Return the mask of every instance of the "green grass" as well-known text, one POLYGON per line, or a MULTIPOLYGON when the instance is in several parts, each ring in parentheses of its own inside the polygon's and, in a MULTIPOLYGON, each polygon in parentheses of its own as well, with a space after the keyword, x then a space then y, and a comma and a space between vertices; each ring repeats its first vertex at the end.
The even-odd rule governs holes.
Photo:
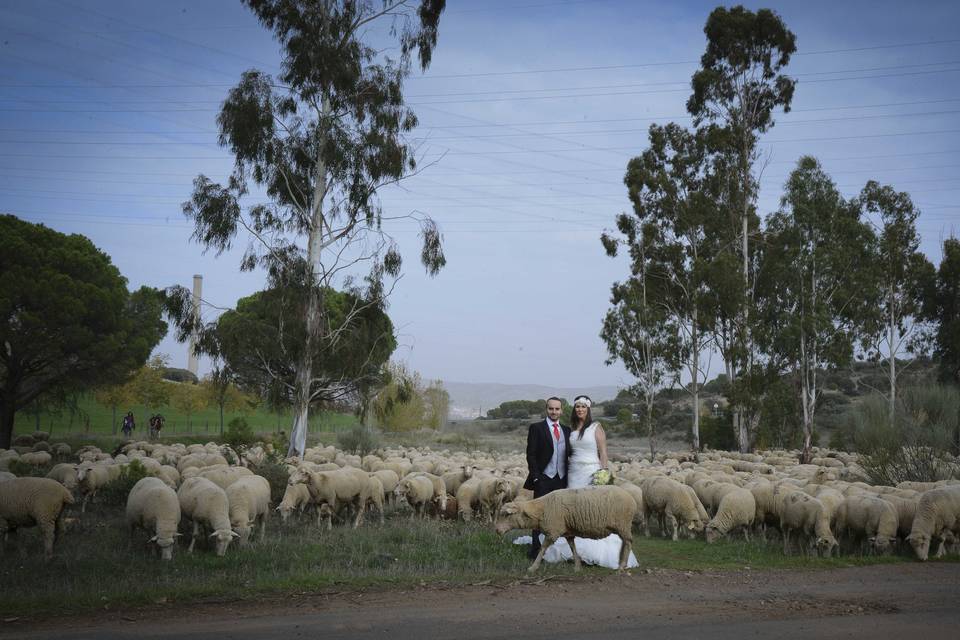
MULTIPOLYGON (((0 616, 90 612, 98 609, 193 601, 209 598, 241 599, 267 595, 367 588, 395 588, 423 583, 458 585, 487 581, 511 582, 526 576, 526 547, 509 543, 520 531, 501 541, 487 524, 409 520, 407 509, 389 509, 385 526, 369 520, 358 530, 336 525, 331 532, 318 530, 311 516, 282 525, 276 517, 269 522, 266 542, 242 549, 233 545, 222 559, 201 547, 192 555, 187 554, 182 540, 171 562, 160 562, 146 550, 146 534, 139 531, 131 541, 123 525, 121 500, 91 505, 81 519, 71 525, 49 562, 43 560, 39 532, 29 528, 19 533, 25 554, 8 549, 0 566, 0 582, 11 596, 0 600, 0 616)), ((913 562, 909 556, 848 556, 828 558, 783 555, 779 543, 723 541, 709 546, 701 540, 646 539, 638 534, 633 547, 641 567, 688 571, 750 569, 824 569, 882 563, 913 562)), ((573 576, 572 563, 542 566, 538 576, 573 576)), ((609 569, 585 567, 583 577, 609 575, 609 569)))
MULTIPOLYGON (((114 433, 112 408, 97 403, 92 394, 81 396, 78 406, 80 411, 71 422, 70 411, 40 411, 39 429, 57 436, 89 434, 109 435, 114 433), (89 432, 85 431, 84 416, 89 416, 89 432)), ((166 419, 164 436, 219 434, 219 409, 215 406, 192 415, 188 421, 186 415, 167 405, 159 410, 166 419)), ((233 417, 244 417, 256 432, 276 432, 282 430, 289 433, 292 425, 292 418, 289 413, 275 413, 262 408, 242 412, 224 412, 224 429, 233 417)), ((310 421, 310 433, 333 432, 356 424, 357 420, 354 415, 329 412, 313 412, 310 421)), ((116 408, 116 430, 119 434, 120 421, 127 411, 134 411, 137 428, 134 436, 146 438, 149 416, 156 411, 140 405, 132 404, 116 408)), ((15 417, 14 434, 31 433, 37 429, 37 417, 20 410, 15 417)))

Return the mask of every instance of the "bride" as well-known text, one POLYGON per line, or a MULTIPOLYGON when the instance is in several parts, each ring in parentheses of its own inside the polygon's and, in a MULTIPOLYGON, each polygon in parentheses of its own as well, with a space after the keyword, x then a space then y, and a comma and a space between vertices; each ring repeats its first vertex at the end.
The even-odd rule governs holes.
MULTIPOLYGON (((593 474, 602 468, 606 469, 608 465, 605 433, 601 424, 592 420, 591 409, 591 401, 589 397, 582 395, 575 399, 570 423, 571 427, 570 443, 571 453, 567 466, 567 489, 582 489, 590 486, 593 474)), ((598 540, 576 537, 575 542, 578 554, 583 562, 615 569, 619 568, 619 560, 622 540, 618 535, 612 534, 605 538, 598 540)), ((559 538, 544 554, 544 562, 559 562, 573 559, 569 546, 564 538, 559 538)), ((638 567, 638 563, 632 550, 627 563, 628 568, 638 567)))

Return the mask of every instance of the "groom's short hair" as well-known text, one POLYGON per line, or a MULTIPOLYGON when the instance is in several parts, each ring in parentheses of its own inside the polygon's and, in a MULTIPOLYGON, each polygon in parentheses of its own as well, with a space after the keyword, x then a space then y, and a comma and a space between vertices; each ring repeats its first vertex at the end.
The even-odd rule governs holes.
POLYGON ((559 397, 554 396, 549 398, 546 401, 547 404, 551 401, 556 401, 560 403, 562 406, 563 402, 559 397))

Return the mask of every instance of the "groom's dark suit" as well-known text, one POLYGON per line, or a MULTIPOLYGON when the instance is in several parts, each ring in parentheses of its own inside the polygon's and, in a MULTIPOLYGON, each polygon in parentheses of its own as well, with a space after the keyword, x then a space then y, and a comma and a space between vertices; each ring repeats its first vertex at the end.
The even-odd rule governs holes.
MULTIPOLYGON (((556 461, 559 467, 555 476, 549 476, 544 472, 550 464, 554 455, 555 445, 555 439, 549 419, 545 419, 529 425, 526 455, 529 473, 524 485, 524 489, 533 489, 535 499, 549 493, 554 490, 565 488, 567 484, 567 460, 571 453, 569 427, 560 424, 561 435, 564 443, 564 454, 561 460, 556 461)), ((540 549, 539 530, 533 530, 532 535, 532 543, 529 553, 534 556, 540 549)))

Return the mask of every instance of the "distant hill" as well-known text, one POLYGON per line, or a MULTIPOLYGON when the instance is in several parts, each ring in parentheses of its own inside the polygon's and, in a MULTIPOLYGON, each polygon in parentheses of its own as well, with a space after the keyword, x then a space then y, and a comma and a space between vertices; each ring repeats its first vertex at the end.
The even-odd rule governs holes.
POLYGON ((602 402, 616 397, 618 389, 615 385, 589 387, 573 389, 569 388, 558 388, 534 384, 516 385, 493 383, 465 383, 444 381, 444 387, 450 395, 451 417, 455 419, 474 418, 482 414, 506 401, 515 400, 531 400, 544 399, 551 396, 559 396, 571 402, 576 395, 586 394, 595 402, 602 402))

